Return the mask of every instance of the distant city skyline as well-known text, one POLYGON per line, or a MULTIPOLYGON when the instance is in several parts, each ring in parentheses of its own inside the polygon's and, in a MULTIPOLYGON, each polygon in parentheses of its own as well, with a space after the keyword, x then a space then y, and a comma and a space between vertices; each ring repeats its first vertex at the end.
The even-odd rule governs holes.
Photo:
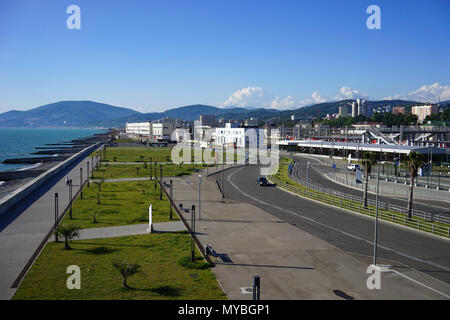
POLYGON ((88 1, 84 0, 38 1, 24 0, 20 1, 1 1, 0 9, 0 114, 13 109, 26 110, 61 100, 89 100, 134 109, 141 112, 157 112, 186 105, 201 104, 223 107, 259 107, 281 109, 292 109, 321 102, 361 98, 368 100, 401 99, 433 103, 450 99, 450 45, 448 41, 450 26, 450 2, 446 0, 426 1, 304 1, 216 1, 200 0, 192 2, 181 1, 88 1), (381 30, 369 30, 366 25, 368 5, 379 5, 381 12, 381 30), (81 9, 81 30, 68 30, 66 8, 75 4, 81 9))

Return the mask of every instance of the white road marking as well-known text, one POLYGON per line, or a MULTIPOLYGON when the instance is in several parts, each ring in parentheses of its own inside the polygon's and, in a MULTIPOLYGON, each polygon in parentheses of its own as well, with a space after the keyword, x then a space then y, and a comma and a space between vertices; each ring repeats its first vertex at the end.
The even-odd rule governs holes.
MULTIPOLYGON (((243 169, 245 167, 242 167, 230 174, 227 179, 234 188, 247 197, 255 201, 265 205, 275 208, 279 210, 304 219, 322 226, 333 230, 341 233, 352 238, 365 242, 371 245, 374 243, 368 240, 349 233, 342 230, 320 222, 308 217, 306 217, 297 213, 283 208, 275 205, 270 204, 252 196, 248 194, 242 190, 231 181, 231 177, 237 172, 243 169)), ((443 270, 450 271, 450 268, 433 262, 431 261, 425 260, 402 253, 396 250, 382 245, 378 245, 378 247, 395 253, 402 256, 415 261, 428 264, 434 266, 443 270)), ((434 289, 429 288, 435 291, 447 297, 445 294, 438 291, 434 289)), ((414 281, 428 288, 429 287, 425 285, 415 280, 414 281)), ((409 277, 405 276, 409 279, 409 277)))

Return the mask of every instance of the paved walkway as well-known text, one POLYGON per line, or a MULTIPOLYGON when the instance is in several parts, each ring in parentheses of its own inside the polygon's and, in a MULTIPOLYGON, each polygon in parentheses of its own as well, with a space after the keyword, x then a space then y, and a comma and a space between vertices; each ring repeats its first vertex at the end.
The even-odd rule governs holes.
MULTIPOLYGON (((59 194, 59 214, 67 206, 69 201, 68 188, 65 181, 66 177, 72 178, 75 184, 79 185, 80 167, 84 169, 84 179, 86 179, 86 157, 75 166, 75 167, 51 180, 20 205, 0 218, 0 224, 0 246, 0 300, 11 299, 14 294, 16 289, 11 287, 13 283, 48 233, 54 225, 54 196, 56 192, 59 194)), ((79 189, 74 184, 73 188, 73 195, 79 189)))
MULTIPOLYGON (((93 228, 84 229, 80 230, 79 235, 80 236, 74 240, 94 239, 105 238, 118 237, 134 235, 139 235, 148 234, 148 224, 138 224, 136 225, 131 225, 111 227, 93 228)), ((186 229, 182 221, 175 221, 171 222, 153 223, 153 233, 159 233, 181 231, 186 230, 186 229)), ((54 242, 54 236, 49 239, 50 242, 54 242)))
MULTIPOLYGON (((197 211, 196 231, 203 246, 209 243, 218 254, 213 272, 229 299, 252 299, 252 295, 244 292, 246 287, 251 287, 253 275, 261 275, 261 299, 342 299, 332 290, 339 290, 356 299, 442 299, 442 296, 424 288, 409 280, 393 272, 382 273, 383 290, 368 290, 366 286, 367 277, 366 270, 371 261, 371 257, 360 258, 345 252, 297 227, 276 218, 269 213, 253 205, 229 200, 222 201, 215 181, 212 176, 207 180, 203 180, 201 190, 201 221, 197 211)), ((174 199, 176 204, 183 203, 184 208, 195 204, 198 211, 198 178, 193 176, 174 179, 174 199)), ((421 274, 410 274, 416 272, 408 270, 408 275, 420 279, 421 274)), ((189 223, 190 214, 182 213, 189 223)), ((386 260, 380 262, 386 264, 386 260)))

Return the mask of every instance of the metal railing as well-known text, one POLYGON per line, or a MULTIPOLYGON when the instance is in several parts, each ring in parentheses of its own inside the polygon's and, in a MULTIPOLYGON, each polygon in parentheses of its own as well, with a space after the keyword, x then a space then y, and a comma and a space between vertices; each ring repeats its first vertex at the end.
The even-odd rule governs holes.
MULTIPOLYGON (((288 174, 289 178, 294 182, 298 183, 300 186, 291 185, 273 176, 267 178, 281 187, 300 195, 308 198, 338 207, 369 216, 375 216, 376 206, 376 202, 370 199, 367 200, 367 207, 364 207, 362 198, 360 197, 328 189, 322 186, 309 183, 292 176, 292 174, 288 174)), ((450 220, 446 217, 436 215, 416 210, 412 211, 412 219, 408 218, 406 210, 402 207, 379 201, 379 209, 378 214, 381 219, 438 235, 449 238, 450 236, 450 228, 441 224, 448 224, 450 220)))

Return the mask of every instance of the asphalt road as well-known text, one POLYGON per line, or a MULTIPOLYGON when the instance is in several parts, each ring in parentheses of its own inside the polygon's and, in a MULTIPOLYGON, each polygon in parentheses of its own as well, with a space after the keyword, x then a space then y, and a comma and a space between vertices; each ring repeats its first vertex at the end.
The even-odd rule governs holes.
MULTIPOLYGON (((308 172, 308 177, 310 182, 319 185, 324 186, 325 188, 357 196, 363 198, 363 191, 348 187, 333 181, 325 177, 318 171, 324 169, 325 165, 321 164, 316 158, 294 155, 292 158, 299 163, 298 170, 292 173, 293 175, 300 179, 305 180, 307 168, 307 161, 311 162, 308 172)), ((442 201, 432 200, 414 199, 413 206, 414 209, 446 216, 450 216, 450 204, 442 201)), ((395 196, 389 197, 385 195, 380 196, 380 201, 390 203, 397 206, 401 206, 407 209, 407 198, 395 196)), ((368 195, 369 199, 373 199, 375 202, 375 194, 369 193, 368 195)))
MULTIPOLYGON (((256 165, 251 165, 244 167, 227 170, 224 175, 224 192, 226 201, 237 201, 250 203, 270 213, 274 216, 303 230, 345 251, 359 255, 367 260, 368 256, 373 256, 374 221, 367 217, 354 214, 294 195, 275 186, 260 187, 256 186, 256 179, 260 172, 260 167, 256 165)), ((378 230, 378 257, 392 261, 393 265, 408 267, 421 271, 450 285, 450 241, 430 235, 385 222, 380 222, 378 230)), ((214 175, 216 179, 220 181, 221 175, 214 175)))

